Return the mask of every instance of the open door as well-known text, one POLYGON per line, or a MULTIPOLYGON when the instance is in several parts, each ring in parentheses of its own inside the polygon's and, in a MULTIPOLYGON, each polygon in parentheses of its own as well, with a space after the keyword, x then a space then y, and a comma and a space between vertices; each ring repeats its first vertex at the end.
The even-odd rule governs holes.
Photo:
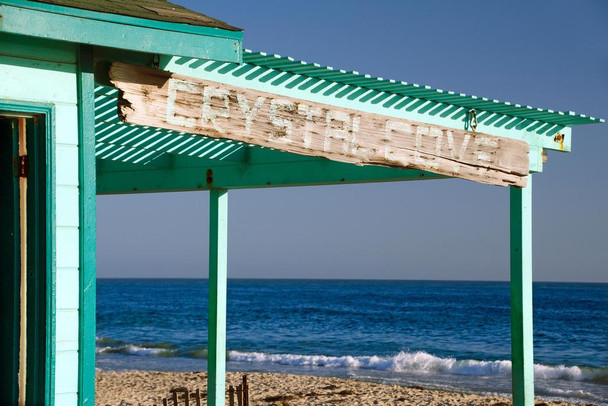
POLYGON ((46 206, 46 132, 44 128, 44 117, 9 113, 0 114, 0 310, 0 396, 0 403, 15 405, 47 405, 49 400, 48 387, 50 366, 49 355, 47 304, 49 298, 47 294, 48 266, 46 256, 47 211, 46 206))

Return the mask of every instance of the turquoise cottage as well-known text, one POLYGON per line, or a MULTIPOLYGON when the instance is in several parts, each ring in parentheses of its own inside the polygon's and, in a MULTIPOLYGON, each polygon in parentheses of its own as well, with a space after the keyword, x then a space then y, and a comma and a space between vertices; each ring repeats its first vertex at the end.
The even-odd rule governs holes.
POLYGON ((95 344, 95 195, 102 194, 198 190, 210 190, 209 404, 224 405, 226 281, 227 273, 227 202, 229 189, 418 180, 454 177, 509 188, 511 211, 511 287, 513 391, 515 405, 533 405, 531 213, 532 173, 542 173, 545 150, 570 151, 572 125, 601 122, 591 117, 515 105, 326 67, 289 58, 242 50, 242 30, 162 0, 113 1, 109 0, 0 0, 0 193, 1 213, 0 242, 3 282, 0 286, 2 349, 0 391, 3 404, 38 405, 94 404, 95 344))

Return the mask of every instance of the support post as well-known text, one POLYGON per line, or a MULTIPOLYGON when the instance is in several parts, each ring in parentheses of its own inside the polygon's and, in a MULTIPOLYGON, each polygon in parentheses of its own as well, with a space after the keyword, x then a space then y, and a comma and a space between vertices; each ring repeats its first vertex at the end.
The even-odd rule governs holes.
POLYGON ((226 307, 227 285, 227 235, 228 191, 224 189, 210 189, 210 225, 209 248, 209 288, 208 341, 208 376, 207 389, 209 406, 225 406, 225 371, 226 349, 226 307))
POLYGON ((79 362, 78 405, 93 405, 95 400, 96 310, 96 169, 95 146, 95 91, 94 68, 94 51, 92 47, 87 45, 81 45, 79 55, 79 79, 78 83, 79 99, 79 181, 80 188, 79 201, 80 292, 79 305, 79 362))
POLYGON ((529 174, 527 186, 523 188, 510 187, 510 276, 511 298, 511 332, 512 384, 513 406, 534 406, 534 400, 533 330, 532 282, 532 178, 529 174))

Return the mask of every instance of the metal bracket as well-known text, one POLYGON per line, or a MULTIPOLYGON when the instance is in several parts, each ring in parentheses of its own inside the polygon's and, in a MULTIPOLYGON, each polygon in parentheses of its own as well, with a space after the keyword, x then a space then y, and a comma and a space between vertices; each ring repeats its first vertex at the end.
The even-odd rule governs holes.
POLYGON ((207 187, 212 187, 213 183, 213 173, 212 169, 208 169, 206 173, 206 181, 207 187))
POLYGON ((22 155, 14 157, 13 161, 14 165, 14 176, 18 178, 27 178, 28 172, 28 159, 27 155, 22 155))

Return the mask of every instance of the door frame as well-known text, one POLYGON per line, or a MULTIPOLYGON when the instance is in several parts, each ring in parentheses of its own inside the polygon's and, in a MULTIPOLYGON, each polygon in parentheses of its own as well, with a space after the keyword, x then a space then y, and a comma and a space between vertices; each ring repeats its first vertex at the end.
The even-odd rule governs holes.
MULTIPOLYGON (((55 353, 56 349, 55 336, 56 327, 55 288, 56 266, 54 253, 56 241, 55 236, 55 171, 54 167, 55 159, 55 150, 54 146, 55 134, 55 111, 54 104, 12 100, 8 99, 0 99, 0 114, 17 117, 36 118, 43 121, 43 129, 45 136, 41 146, 44 150, 44 185, 36 185, 39 190, 44 190, 45 198, 45 209, 44 224, 40 224, 36 215, 28 225, 28 229, 44 230, 45 244, 44 258, 45 262, 45 283, 46 287, 44 295, 45 305, 45 311, 43 315, 37 314, 36 320, 44 319, 45 350, 44 365, 44 394, 35 395, 37 402, 44 396, 44 404, 49 405, 54 404, 55 390, 55 353)), ((30 161, 30 168, 40 167, 41 161, 35 162, 30 161)), ((38 307, 33 310, 38 312, 38 307)))

